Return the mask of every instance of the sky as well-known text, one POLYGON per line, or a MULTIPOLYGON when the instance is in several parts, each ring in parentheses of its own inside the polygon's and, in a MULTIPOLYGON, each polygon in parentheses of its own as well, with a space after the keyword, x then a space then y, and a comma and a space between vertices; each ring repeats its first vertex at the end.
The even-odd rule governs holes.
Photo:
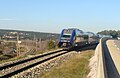
POLYGON ((67 28, 77 28, 84 31, 89 31, 97 33, 98 32, 105 29, 110 30, 110 29, 115 30, 120 30, 120 0, 0 0, 0 29, 12 29, 17 30, 34 31, 43 32, 60 33, 62 29, 67 28))

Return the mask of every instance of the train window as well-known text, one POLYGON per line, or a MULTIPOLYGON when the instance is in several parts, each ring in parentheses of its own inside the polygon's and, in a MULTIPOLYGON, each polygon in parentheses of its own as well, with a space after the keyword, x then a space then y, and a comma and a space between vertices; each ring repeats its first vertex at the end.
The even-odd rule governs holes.
POLYGON ((79 36, 79 33, 76 29, 76 36, 79 36))
POLYGON ((63 33, 64 34, 72 34, 72 31, 74 30, 69 29, 65 29, 63 33))
POLYGON ((64 35, 61 37, 69 38, 72 36, 70 35, 64 35))
POLYGON ((81 36, 83 33, 84 32, 80 30, 76 30, 76 36, 81 36))

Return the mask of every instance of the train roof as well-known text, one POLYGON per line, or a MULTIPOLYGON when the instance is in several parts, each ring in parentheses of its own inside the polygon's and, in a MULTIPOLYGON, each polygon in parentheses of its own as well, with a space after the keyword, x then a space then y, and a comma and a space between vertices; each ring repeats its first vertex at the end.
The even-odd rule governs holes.
MULTIPOLYGON (((65 30, 76 30, 83 31, 77 28, 68 28, 65 30)), ((63 30, 64 30, 64 29, 63 28, 63 30)))
POLYGON ((94 34, 93 32, 85 32, 87 33, 94 34))

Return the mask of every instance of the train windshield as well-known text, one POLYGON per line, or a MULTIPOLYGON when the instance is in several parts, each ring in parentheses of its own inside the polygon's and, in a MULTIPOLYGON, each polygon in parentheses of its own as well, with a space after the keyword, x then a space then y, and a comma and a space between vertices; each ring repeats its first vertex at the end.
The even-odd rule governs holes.
POLYGON ((63 36, 62 37, 66 38, 70 38, 72 34, 72 31, 74 30, 69 29, 65 29, 63 33, 63 36))
POLYGON ((61 37, 70 38, 71 35, 64 35, 61 37))

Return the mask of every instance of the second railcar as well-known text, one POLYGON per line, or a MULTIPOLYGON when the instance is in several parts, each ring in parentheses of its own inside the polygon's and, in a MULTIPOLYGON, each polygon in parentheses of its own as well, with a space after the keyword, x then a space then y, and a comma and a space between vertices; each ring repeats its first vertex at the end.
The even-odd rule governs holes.
POLYGON ((88 36, 88 43, 91 44, 95 44, 99 42, 98 36, 92 32, 87 32, 88 36))

